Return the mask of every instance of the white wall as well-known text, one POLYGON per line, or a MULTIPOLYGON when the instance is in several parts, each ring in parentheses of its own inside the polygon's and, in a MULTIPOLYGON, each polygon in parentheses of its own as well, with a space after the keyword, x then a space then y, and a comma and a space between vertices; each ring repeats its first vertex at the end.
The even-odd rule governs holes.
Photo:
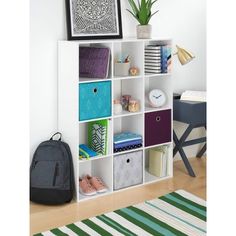
MULTIPOLYGON (((57 41, 66 38, 65 0, 30 0, 30 42, 30 58, 31 62, 30 69, 30 138, 31 141, 30 146, 31 156, 37 145, 42 141, 48 138, 56 130, 57 92, 57 41)), ((153 36, 162 37, 169 37, 173 38, 173 42, 192 51, 196 55, 196 59, 187 65, 181 66, 176 57, 174 58, 173 79, 175 92, 181 92, 187 89, 206 90, 206 41, 205 0, 159 0, 155 6, 160 10, 152 19, 150 23, 153 25, 153 36)), ((121 0, 122 8, 123 32, 123 37, 134 37, 136 33, 135 28, 137 23, 129 14, 125 9, 128 7, 128 0, 121 0)), ((190 147, 186 148, 188 156, 195 156, 200 146, 196 144, 194 148, 190 147)), ((183 130, 183 125, 177 123, 177 133, 180 134, 183 130)), ((193 136, 197 136, 202 135, 203 130, 196 130, 193 136)))

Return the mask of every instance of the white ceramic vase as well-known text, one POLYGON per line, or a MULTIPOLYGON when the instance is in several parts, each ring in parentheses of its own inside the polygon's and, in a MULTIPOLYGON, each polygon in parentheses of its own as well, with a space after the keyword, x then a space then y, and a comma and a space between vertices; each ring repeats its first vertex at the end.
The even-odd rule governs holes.
POLYGON ((137 38, 140 39, 150 39, 151 37, 152 31, 152 27, 149 23, 148 25, 137 25, 137 38))

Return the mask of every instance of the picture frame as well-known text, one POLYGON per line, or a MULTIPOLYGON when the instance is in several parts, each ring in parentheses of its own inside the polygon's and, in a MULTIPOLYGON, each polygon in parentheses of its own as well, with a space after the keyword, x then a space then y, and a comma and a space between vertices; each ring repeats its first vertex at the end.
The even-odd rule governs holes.
POLYGON ((105 39, 118 39, 123 38, 122 27, 121 13, 120 0, 66 0, 66 12, 67 32, 67 36, 68 40, 82 40, 105 39))

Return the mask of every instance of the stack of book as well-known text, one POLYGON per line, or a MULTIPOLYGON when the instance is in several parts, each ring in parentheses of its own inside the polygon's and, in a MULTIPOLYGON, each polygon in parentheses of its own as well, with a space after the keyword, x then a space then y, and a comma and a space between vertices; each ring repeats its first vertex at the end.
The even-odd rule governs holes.
POLYGON ((161 59, 161 46, 155 45, 147 45, 145 48, 145 73, 150 74, 155 74, 162 73, 162 71, 161 66, 162 68, 161 59))
POLYGON ((152 74, 169 73, 171 70, 171 46, 169 45, 147 45, 145 48, 145 73, 148 74, 152 74))
POLYGON ((113 146, 114 150, 112 151, 116 152, 119 152, 128 150, 137 148, 142 147, 142 136, 138 134, 126 131, 125 132, 119 133, 114 135, 114 142, 113 146))

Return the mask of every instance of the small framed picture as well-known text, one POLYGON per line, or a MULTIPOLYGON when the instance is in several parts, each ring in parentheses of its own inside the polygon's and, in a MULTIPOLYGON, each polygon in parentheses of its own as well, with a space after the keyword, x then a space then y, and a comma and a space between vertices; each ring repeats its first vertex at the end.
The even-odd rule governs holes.
POLYGON ((68 40, 108 39, 123 38, 122 31, 121 13, 120 4, 120 0, 66 0, 67 29, 68 40))

